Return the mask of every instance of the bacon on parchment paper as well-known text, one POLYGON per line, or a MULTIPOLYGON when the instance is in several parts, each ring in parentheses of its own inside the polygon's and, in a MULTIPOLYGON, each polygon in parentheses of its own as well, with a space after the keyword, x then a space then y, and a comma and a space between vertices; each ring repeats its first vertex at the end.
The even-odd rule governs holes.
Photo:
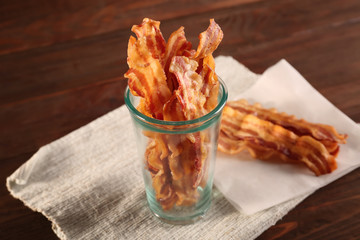
POLYGON ((241 99, 243 100, 228 102, 227 106, 237 110, 237 111, 249 114, 254 114, 261 119, 268 121, 281 126, 295 133, 300 136, 308 135, 319 141, 324 144, 328 151, 334 155, 336 155, 338 151, 339 147, 338 143, 346 143, 347 134, 339 134, 333 126, 323 124, 313 123, 307 121, 303 119, 297 119, 295 116, 284 113, 280 113, 275 109, 268 109, 262 108, 260 104, 250 105, 245 99, 241 99))
POLYGON ((238 101, 228 102, 223 111, 219 140, 218 149, 223 152, 231 154, 236 154, 246 149, 255 158, 264 160, 273 159, 280 159, 286 162, 299 163, 305 164, 317 176, 330 173, 337 168, 337 164, 335 160, 339 148, 338 143, 345 143, 347 135, 338 134, 333 127, 322 124, 316 124, 297 119, 293 116, 288 115, 284 113, 279 113, 274 109, 264 109, 259 104, 249 105, 246 100, 240 100, 238 101))

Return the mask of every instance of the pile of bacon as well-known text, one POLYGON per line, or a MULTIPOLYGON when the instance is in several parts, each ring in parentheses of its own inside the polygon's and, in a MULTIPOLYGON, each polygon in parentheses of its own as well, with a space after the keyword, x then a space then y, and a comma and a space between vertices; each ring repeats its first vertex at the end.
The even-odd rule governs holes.
MULTIPOLYGON (((160 22, 145 18, 141 24, 132 26, 132 30, 138 38, 131 36, 128 45, 128 57, 127 61, 129 69, 125 75, 128 80, 129 87, 132 94, 141 98, 140 102, 137 108, 140 112, 152 118, 169 121, 180 121, 196 119, 210 112, 217 104, 218 99, 219 83, 215 71, 215 63, 212 54, 221 42, 223 34, 219 26, 211 18, 209 27, 199 35, 200 42, 197 50, 192 49, 192 44, 186 40, 183 26, 171 34, 166 43, 159 28, 160 22)), ((166 134, 144 131, 144 133, 149 139, 145 154, 146 164, 152 178, 152 184, 156 194, 156 198, 164 210, 172 209, 174 205, 181 206, 188 206, 197 202, 199 195, 197 190, 198 186, 203 186, 206 182, 206 172, 209 137, 207 131, 184 134, 166 134)))
POLYGON ((274 109, 264 109, 259 104, 251 105, 245 100, 240 100, 227 103, 223 111, 219 140, 218 149, 226 153, 235 154, 247 149, 252 157, 263 160, 280 159, 286 162, 300 163, 306 165, 312 172, 318 176, 324 174, 330 173, 338 167, 335 159, 339 151, 339 143, 346 143, 347 134, 339 134, 332 126, 321 124, 310 123, 302 119, 297 119, 293 116, 288 115, 284 113, 279 113, 274 109))

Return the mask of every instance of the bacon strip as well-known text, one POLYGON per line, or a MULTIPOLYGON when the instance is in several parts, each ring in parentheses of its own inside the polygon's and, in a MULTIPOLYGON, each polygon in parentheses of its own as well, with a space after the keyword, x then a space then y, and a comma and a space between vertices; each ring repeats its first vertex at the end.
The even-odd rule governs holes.
POLYGON ((153 117, 151 112, 144 98, 141 98, 139 103, 137 107, 136 108, 138 111, 149 117, 153 117))
POLYGON ((195 167, 194 174, 194 178, 193 187, 195 188, 204 180, 204 176, 206 176, 208 162, 207 164, 206 162, 208 158, 208 150, 207 145, 209 142, 209 132, 206 131, 208 130, 204 130, 204 131, 194 134, 196 139, 194 144, 195 152, 195 159, 194 163, 195 167))
POLYGON ((154 117, 158 119, 163 119, 163 114, 162 110, 164 104, 170 99, 171 93, 167 85, 165 73, 159 60, 152 57, 149 53, 144 38, 136 40, 134 37, 130 37, 128 48, 128 64, 130 68, 124 76, 129 79, 128 84, 132 94, 145 98, 146 105, 146 109, 149 109, 154 117))
POLYGON ((226 105, 223 112, 218 149, 226 153, 235 154, 246 149, 251 153, 252 157, 265 160, 270 159, 281 159, 287 162, 303 163, 318 176, 323 174, 330 173, 337 168, 335 157, 329 153, 324 145, 319 141, 308 135, 298 136, 293 132, 269 121, 263 120, 258 116, 239 110, 226 105))
POLYGON ((183 113, 182 108, 182 107, 175 94, 169 100, 164 106, 163 110, 164 120, 169 121, 185 121, 186 119, 183 113))
POLYGON ((180 206, 186 206, 194 204, 198 200, 199 194, 197 191, 197 186, 195 187, 193 186, 194 180, 194 160, 193 162, 194 154, 194 146, 188 139, 181 136, 174 136, 172 140, 176 144, 169 144, 170 150, 172 153, 169 158, 169 163, 172 176, 173 176, 172 183, 175 189, 178 201, 175 203, 180 206), (180 149, 181 153, 178 153, 180 149), (175 157, 175 159, 171 158, 175 157))
MULTIPOLYGON (((163 209, 167 210, 171 209, 176 202, 177 200, 177 196, 174 187, 172 186, 172 182, 170 181, 171 177, 169 174, 169 171, 163 172, 163 170, 161 170, 152 178, 153 182, 153 187, 156 193, 156 198, 160 203, 163 209)), ((168 161, 164 161, 165 164, 168 161)))
POLYGON ((169 71, 175 74, 178 81, 179 86, 175 93, 182 107, 183 112, 187 120, 195 119, 202 116, 206 113, 204 107, 206 100, 206 96, 200 92, 204 84, 203 79, 200 75, 195 72, 199 64, 195 61, 183 56, 175 56, 172 60, 169 71))
POLYGON ((222 40, 223 38, 223 33, 220 27, 214 20, 215 19, 210 19, 210 24, 206 31, 202 32, 199 36, 199 40, 200 40, 197 50, 194 56, 193 57, 194 59, 198 59, 203 58, 211 54, 215 51, 222 40))
POLYGON ((152 184, 156 194, 156 198, 160 203, 164 210, 168 210, 172 208, 175 203, 178 199, 174 187, 172 183, 172 178, 170 169, 169 152, 167 146, 167 136, 165 135, 156 134, 152 132, 144 132, 148 137, 152 138, 147 147, 145 153, 147 165, 153 181, 152 184))
POLYGON ((159 21, 155 21, 148 18, 144 18, 142 23, 139 25, 134 25, 131 30, 135 33, 138 39, 145 38, 147 48, 151 54, 152 57, 161 61, 162 61, 163 58, 165 53, 165 41, 160 30, 160 23, 159 21))
POLYGON ((260 104, 251 105, 250 106, 246 100, 242 99, 243 100, 229 102, 226 104, 230 107, 244 113, 249 114, 255 114, 259 118, 273 123, 281 126, 295 133, 299 136, 309 135, 323 143, 330 153, 334 155, 338 153, 339 148, 337 143, 346 143, 347 134, 340 134, 336 131, 334 127, 328 125, 322 124, 317 124, 308 122, 302 119, 296 119, 295 116, 288 115, 285 113, 279 113, 274 109, 265 109, 260 106, 260 104))
POLYGON ((204 83, 202 88, 201 91, 206 97, 206 101, 204 107, 207 112, 209 112, 215 108, 217 106, 218 102, 219 82, 215 73, 215 61, 211 53, 209 55, 202 59, 202 67, 200 73, 200 74, 204 80, 204 83))
POLYGON ((177 81, 173 73, 169 72, 169 69, 171 61, 174 56, 181 56, 183 55, 185 51, 189 51, 190 50, 192 46, 191 42, 187 41, 186 37, 185 36, 184 27, 180 27, 180 28, 171 34, 166 44, 166 47, 164 59, 164 68, 167 78, 169 88, 171 91, 176 90, 178 86, 177 81))

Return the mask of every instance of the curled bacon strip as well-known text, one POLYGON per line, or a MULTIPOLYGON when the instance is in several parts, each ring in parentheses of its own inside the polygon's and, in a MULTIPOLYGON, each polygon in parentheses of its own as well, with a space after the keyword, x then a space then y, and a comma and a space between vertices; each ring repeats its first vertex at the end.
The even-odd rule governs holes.
POLYGON ((166 47, 164 59, 164 67, 167 78, 168 84, 171 91, 175 90, 178 86, 177 81, 173 73, 169 72, 169 69, 171 61, 174 56, 181 56, 183 55, 185 51, 189 51, 191 49, 192 45, 186 38, 185 36, 184 27, 180 27, 180 28, 171 34, 166 44, 166 47))
POLYGON ((163 105, 170 99, 171 95, 166 83, 166 79, 162 69, 159 64, 160 63, 155 61, 150 63, 149 62, 149 66, 143 68, 131 69, 127 72, 125 76, 130 79, 128 83, 132 90, 130 91, 135 95, 140 96, 145 98, 145 105, 142 109, 149 109, 152 116, 158 119, 163 119, 163 105))
POLYGON ((203 79, 200 75, 195 72, 199 64, 195 61, 183 56, 175 56, 172 60, 169 71, 175 74, 178 81, 179 87, 175 92, 177 98, 182 105, 182 109, 187 120, 195 119, 205 114, 204 105, 206 101, 206 97, 202 94, 201 95, 201 90, 204 84, 203 79))
POLYGON ((214 20, 215 19, 210 19, 210 24, 206 31, 202 32, 199 36, 200 43, 194 56, 193 57, 194 59, 203 58, 211 54, 216 50, 223 38, 223 33, 220 27, 214 20))
POLYGON ((169 158, 169 164, 172 176, 172 183, 175 189, 177 197, 177 201, 176 204, 180 206, 186 206, 194 204, 197 200, 199 196, 197 190, 197 186, 195 187, 193 186, 194 180, 194 161, 193 163, 194 146, 189 140, 181 136, 172 136, 172 141, 170 141, 169 146, 170 150, 172 153, 169 158))
MULTIPOLYGON (((154 36, 147 37, 143 36, 136 40, 135 38, 131 36, 128 45, 128 57, 127 61, 130 68, 124 76, 129 79, 128 81, 129 87, 133 95, 144 97, 145 101, 143 108, 150 110, 152 116, 158 119, 163 119, 163 105, 170 99, 171 95, 170 89, 168 87, 164 70, 159 59, 154 58, 154 53, 157 57, 161 50, 157 50, 149 51, 148 46, 149 38, 153 37, 157 38, 154 36)), ((158 32, 154 30, 150 33, 156 34, 158 32)), ((135 31, 140 31, 137 27, 135 31)), ((139 32, 138 36, 142 36, 139 32)))
MULTIPOLYGON (((261 119, 266 111, 258 106, 247 106, 244 101, 229 102, 224 108, 222 120, 218 147, 220 151, 231 154, 235 154, 244 150, 248 150, 252 157, 265 160, 270 159, 281 159, 286 162, 303 163, 318 176, 323 174, 330 173, 336 169, 337 165, 335 159, 335 155, 331 154, 323 143, 315 138, 311 135, 298 135, 294 132, 284 127, 269 120, 261 119), (261 110, 249 111, 258 107, 261 110), (240 103, 244 106, 240 109, 239 107, 240 103)), ((279 119, 288 115, 276 113, 274 110, 269 110, 272 116, 268 115, 268 119, 279 119)), ((301 124, 306 123, 302 119, 301 124)))
POLYGON ((165 46, 166 44, 164 39, 160 30, 160 23, 159 21, 155 21, 148 18, 144 18, 142 23, 139 25, 134 25, 131 30, 135 33, 138 39, 145 38, 146 44, 148 50, 151 54, 153 58, 158 59, 162 61, 163 58, 165 53, 165 46))
POLYGON ((230 107, 240 112, 248 114, 255 114, 259 118, 273 123, 281 126, 295 133, 300 136, 309 135, 323 143, 330 153, 336 155, 339 148, 337 143, 346 143, 347 134, 338 134, 333 126, 322 124, 317 124, 308 122, 302 119, 296 119, 295 116, 292 116, 285 113, 279 113, 274 109, 266 109, 262 108, 260 104, 252 105, 248 104, 246 100, 242 99, 243 100, 229 102, 226 104, 230 107))
POLYGON ((202 68, 199 74, 203 77, 204 81, 201 91, 206 97, 206 101, 204 107, 208 112, 215 108, 218 103, 219 82, 215 73, 215 61, 211 53, 209 55, 202 59, 202 68))
POLYGON ((148 145, 145 153, 146 155, 148 168, 153 180, 152 185, 156 193, 156 197, 162 205, 163 209, 167 210, 172 208, 172 207, 178 199, 173 185, 172 184, 172 177, 170 173, 170 168, 168 159, 169 157, 169 150, 168 150, 166 137, 165 135, 155 134, 152 132, 144 132, 148 137, 152 138, 148 145))
POLYGON ((141 98, 139 103, 137 107, 137 110, 145 115, 149 117, 153 117, 151 112, 150 109, 149 109, 145 99, 143 98, 141 98))
POLYGON ((182 107, 175 94, 169 100, 164 106, 163 110, 164 116, 164 120, 169 121, 185 121, 186 119, 182 110, 182 107))

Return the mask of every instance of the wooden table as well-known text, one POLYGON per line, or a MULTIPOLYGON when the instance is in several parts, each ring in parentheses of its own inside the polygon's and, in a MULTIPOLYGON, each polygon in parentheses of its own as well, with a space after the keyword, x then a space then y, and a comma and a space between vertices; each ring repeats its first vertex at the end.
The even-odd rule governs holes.
MULTIPOLYGON (((42 146, 76 129, 123 104, 123 92, 126 85, 123 75, 126 70, 126 51, 131 25, 140 23, 144 16, 162 21, 161 28, 165 38, 181 25, 185 26, 187 36, 197 47, 197 35, 207 27, 209 18, 215 18, 223 30, 225 37, 215 55, 231 55, 255 72, 260 73, 282 58, 287 59, 316 89, 353 120, 360 123, 360 0, 301 0, 281 0, 167 1, 160 1, 62 0, 45 1, 35 0, 2 0, 0 4, 0 135, 0 239, 56 239, 49 221, 39 213, 35 213, 10 196, 5 187, 5 179, 42 146)), ((360 170, 358 169, 314 193, 290 212, 280 221, 261 235, 258 239, 360 239, 360 170)))

